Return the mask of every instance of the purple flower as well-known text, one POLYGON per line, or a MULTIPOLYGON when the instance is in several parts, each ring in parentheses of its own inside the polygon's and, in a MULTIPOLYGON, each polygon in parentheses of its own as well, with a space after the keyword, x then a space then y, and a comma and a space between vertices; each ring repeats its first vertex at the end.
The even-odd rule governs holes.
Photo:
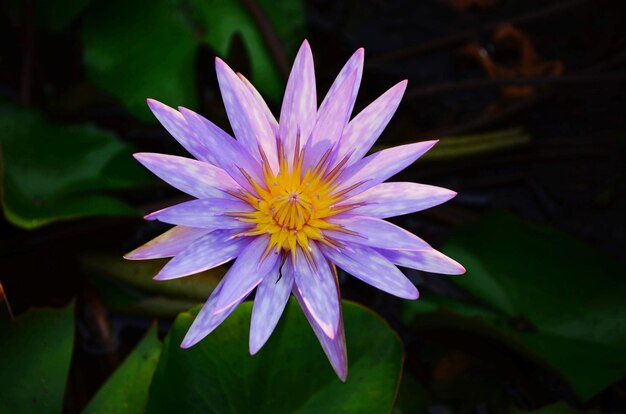
POLYGON ((197 160, 163 154, 141 153, 134 155, 144 166, 169 184, 196 198, 149 214, 146 218, 176 225, 172 229, 127 255, 128 260, 173 257, 154 279, 165 280, 191 275, 236 259, 194 321, 181 346, 191 347, 210 333, 257 287, 250 330, 249 352, 254 355, 271 335, 292 292, 296 297, 338 376, 345 381, 347 374, 347 358, 336 267, 383 291, 402 298, 418 299, 418 290, 395 265, 444 274, 464 273, 462 266, 434 249, 420 238, 382 219, 423 210, 447 201, 457 193, 450 190, 416 183, 384 181, 408 166, 433 146, 437 141, 427 141, 388 149, 366 156, 396 110, 406 87, 406 80, 398 83, 350 120, 362 73, 364 51, 357 50, 340 72, 323 101, 318 107, 312 54, 308 43, 304 41, 295 60, 287 85, 278 122, 254 87, 240 74, 234 73, 221 59, 216 59, 216 70, 225 107, 236 139, 197 113, 182 107, 177 111, 157 101, 148 100, 148 105, 161 123, 197 160))

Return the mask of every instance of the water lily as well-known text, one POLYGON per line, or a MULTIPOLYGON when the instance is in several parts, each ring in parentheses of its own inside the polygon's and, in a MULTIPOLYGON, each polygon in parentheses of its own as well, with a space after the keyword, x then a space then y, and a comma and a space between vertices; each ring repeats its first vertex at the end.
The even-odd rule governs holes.
POLYGON ((447 201, 457 193, 446 189, 417 183, 384 181, 408 166, 433 146, 436 140, 400 146, 366 155, 396 111, 407 84, 405 80, 394 86, 350 120, 362 74, 364 51, 358 49, 341 70, 322 102, 318 107, 312 52, 306 40, 299 50, 289 77, 278 122, 251 83, 218 58, 216 62, 217 77, 228 117, 236 139, 199 114, 182 107, 176 110, 149 98, 148 105, 161 123, 195 159, 152 153, 135 153, 136 159, 157 176, 195 199, 151 213, 146 218, 176 225, 172 229, 127 255, 128 260, 173 257, 154 278, 161 281, 191 275, 236 259, 194 321, 180 346, 191 347, 210 333, 256 288, 250 331, 249 352, 254 355, 271 335, 291 294, 295 296, 338 376, 345 381, 347 374, 347 358, 337 273, 337 267, 379 289, 401 298, 418 299, 418 290, 395 265, 431 272, 450 274, 464 273, 464 267, 434 249, 421 238, 383 219, 426 209, 447 201))

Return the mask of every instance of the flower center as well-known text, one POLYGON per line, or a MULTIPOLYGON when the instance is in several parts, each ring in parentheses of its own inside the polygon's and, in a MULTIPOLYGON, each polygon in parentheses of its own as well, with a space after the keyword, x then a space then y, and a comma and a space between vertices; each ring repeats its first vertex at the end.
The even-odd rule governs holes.
POLYGON ((245 175, 255 189, 256 194, 243 190, 238 196, 246 201, 257 210, 253 212, 236 214, 241 221, 255 224, 253 228, 239 235, 252 236, 266 234, 271 235, 267 252, 274 248, 277 252, 290 251, 295 258, 296 246, 300 246, 307 255, 310 239, 334 246, 333 242, 324 237, 323 230, 341 230, 338 225, 327 222, 329 217, 348 210, 353 207, 335 207, 347 191, 334 192, 338 185, 336 180, 347 158, 329 171, 328 159, 331 151, 326 153, 314 168, 308 168, 303 172, 303 152, 297 139, 296 146, 290 167, 281 147, 279 151, 279 173, 273 174, 266 158, 261 150, 264 160, 264 183, 257 183, 252 177, 245 175))

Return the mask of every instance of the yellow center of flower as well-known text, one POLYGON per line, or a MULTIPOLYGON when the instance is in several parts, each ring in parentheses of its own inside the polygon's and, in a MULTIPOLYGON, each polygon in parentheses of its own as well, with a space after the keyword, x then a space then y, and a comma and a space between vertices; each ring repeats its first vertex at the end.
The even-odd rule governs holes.
POLYGON ((348 157, 329 171, 328 162, 330 151, 326 152, 314 168, 308 168, 303 172, 303 157, 298 138, 292 164, 290 167, 281 147, 279 151, 279 173, 273 174, 264 152, 260 150, 264 160, 263 170, 265 182, 260 184, 244 172, 248 180, 255 189, 256 194, 243 190, 238 196, 254 207, 256 211, 248 213, 234 213, 241 221, 252 223, 256 226, 240 235, 245 236, 268 234, 270 239, 266 253, 272 250, 290 252, 295 260, 296 246, 300 246, 305 254, 309 255, 309 244, 312 239, 336 247, 334 242, 324 237, 323 230, 343 231, 339 226, 327 221, 329 217, 348 210, 354 206, 336 206, 350 189, 335 192, 338 186, 336 180, 348 157))

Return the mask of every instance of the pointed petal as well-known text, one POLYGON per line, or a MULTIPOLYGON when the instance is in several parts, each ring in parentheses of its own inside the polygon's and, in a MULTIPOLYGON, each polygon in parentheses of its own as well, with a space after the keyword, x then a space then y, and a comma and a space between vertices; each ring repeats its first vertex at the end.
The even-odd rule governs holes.
POLYGON ((382 255, 374 249, 364 246, 354 245, 339 250, 324 247, 324 254, 334 263, 348 273, 373 286, 379 289, 396 296, 407 299, 417 299, 419 294, 416 288, 400 270, 382 255))
POLYGON ((305 167, 314 167, 322 157, 325 152, 335 146, 340 139, 344 129, 348 122, 352 108, 354 103, 351 99, 357 77, 356 69, 347 76, 347 78, 336 88, 331 90, 327 96, 328 104, 319 109, 317 120, 305 147, 305 159, 304 163, 305 167))
POLYGON ((181 348, 189 348, 197 343, 209 334, 227 318, 245 298, 243 298, 226 309, 222 313, 216 314, 213 313, 217 299, 219 298, 225 279, 223 278, 220 282, 207 301, 196 317, 181 344, 181 348))
POLYGON ((240 200, 232 200, 212 198, 210 199, 201 199, 188 201, 157 211, 145 216, 145 219, 152 220, 156 220, 170 224, 209 229, 241 229, 250 227, 251 223, 246 223, 235 217, 224 215, 224 213, 243 212, 251 212, 255 209, 247 203, 240 200))
POLYGON ((260 109, 261 109, 265 116, 274 136, 278 136, 279 125, 275 117, 272 113, 270 109, 265 101, 261 95, 251 82, 243 75, 241 73, 237 73, 237 74, 243 83, 250 92, 257 102, 260 109))
POLYGON ((394 250, 380 249, 377 251, 394 264, 405 267, 428 272, 452 275, 456 275, 465 273, 465 269, 462 265, 450 258, 434 249, 416 250, 394 250))
POLYGON ((225 263, 237 257, 247 245, 250 242, 244 238, 233 238, 233 231, 221 230, 216 230, 202 237, 191 244, 184 250, 167 263, 155 277, 156 280, 167 280, 186 276, 210 269, 225 263))
POLYGON ((264 258, 264 254, 267 248, 269 241, 269 236, 263 235, 254 238, 246 248, 241 253, 224 277, 226 280, 213 312, 218 313, 225 311, 234 303, 246 297, 261 281, 265 277, 269 274, 277 273, 280 262, 278 253, 272 251, 264 258))
POLYGON ((371 216, 379 218, 386 218, 421 211, 443 203, 454 197, 457 193, 451 190, 439 187, 409 182, 385 182, 377 185, 346 201, 345 204, 362 203, 362 205, 358 206, 350 211, 351 214, 360 215, 371 216))
POLYGON ((196 228, 176 226, 141 246, 126 254, 124 258, 130 260, 139 260, 163 258, 175 256, 184 250, 193 242, 211 231, 210 229, 196 228))
POLYGON ((393 87, 368 106, 353 119, 349 123, 344 130, 338 148, 337 159, 341 159, 348 154, 352 153, 348 165, 359 160, 366 154, 376 141, 383 131, 393 116, 401 100, 406 88, 407 82, 408 81, 404 80, 393 87))
POLYGON ((317 113, 317 101, 313 58, 309 43, 305 40, 302 44, 295 59, 287 84, 281 108, 279 127, 279 136, 284 147, 287 158, 291 162, 295 148, 296 136, 299 130, 302 146, 306 143, 313 128, 317 113))
POLYGON ((237 184, 223 169, 207 163, 182 157, 170 155, 151 153, 137 153, 133 155, 139 162, 156 175, 163 180, 174 187, 188 194, 198 198, 216 197, 221 198, 232 198, 223 191, 227 190, 235 190, 239 188, 237 184))
POLYGON ((198 114, 181 106, 180 110, 190 128, 197 136, 201 136, 211 148, 219 149, 219 156, 216 160, 216 164, 224 170, 241 186, 249 191, 254 192, 254 189, 245 177, 241 170, 243 169, 258 182, 263 182, 263 175, 261 166, 259 163, 244 146, 210 121, 198 114))
POLYGON ((298 248, 296 256, 295 271, 295 286, 303 300, 305 306, 318 325, 329 338, 334 338, 336 334, 340 317, 340 311, 338 282, 334 270, 328 261, 314 243, 310 243, 310 251, 314 264, 313 268, 300 248, 298 248))
POLYGON ((349 102, 348 114, 352 112, 360 84, 362 76, 364 57, 364 48, 359 48, 351 57, 342 69, 330 88, 329 91, 320 105, 319 112, 321 112, 328 104, 329 106, 337 90, 341 87, 345 81, 353 72, 356 73, 356 78, 352 87, 352 91, 348 98, 349 102))
POLYGON ((337 333, 333 339, 329 338, 324 332, 306 306, 303 299, 297 289, 294 289, 293 292, 301 307, 305 316, 310 324, 334 370, 342 382, 346 382, 348 371, 348 361, 343 320, 340 312, 339 324, 337 329, 337 333))
POLYGON ((283 270, 276 273, 271 273, 262 280, 257 289, 254 301, 251 320, 249 348, 251 356, 256 354, 266 342, 275 328, 283 312, 288 300, 293 286, 294 277, 292 266, 287 270, 283 265, 283 270))
POLYGON ((205 161, 215 165, 215 157, 210 147, 199 137, 194 134, 189 128, 183 116, 176 110, 160 102, 153 99, 147 99, 147 104, 155 116, 171 135, 188 151, 198 160, 205 161))
POLYGON ((380 151, 356 162, 342 173, 338 179, 342 184, 336 191, 340 191, 358 183, 363 183, 347 194, 347 198, 354 196, 386 180, 411 164, 438 142, 436 141, 427 141, 417 143, 399 146, 380 151))
POLYGON ((276 140, 262 108, 241 80, 229 66, 220 59, 216 57, 216 70, 221 93, 229 120, 236 137, 255 158, 260 159, 260 154, 258 150, 259 145, 263 148, 273 171, 277 173, 278 165, 276 146, 276 140))
POLYGON ((328 221, 338 224, 344 229, 352 233, 358 233, 358 235, 336 231, 325 231, 325 234, 335 239, 350 243, 357 243, 363 245, 377 248, 396 249, 427 249, 431 248, 429 244, 415 235, 402 228, 391 223, 377 218, 364 216, 341 215, 330 218, 328 221))

